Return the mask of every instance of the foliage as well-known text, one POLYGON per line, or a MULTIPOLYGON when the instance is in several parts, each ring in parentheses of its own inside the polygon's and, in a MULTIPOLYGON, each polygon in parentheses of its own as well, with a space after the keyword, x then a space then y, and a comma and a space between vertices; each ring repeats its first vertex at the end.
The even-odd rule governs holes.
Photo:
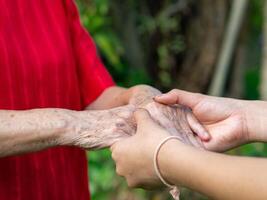
POLYGON ((77 2, 80 9, 81 19, 84 25, 90 32, 96 43, 101 55, 102 59, 113 76, 113 77, 118 85, 129 86, 137 84, 141 82, 145 83, 149 83, 149 79, 146 74, 144 70, 140 69, 136 69, 134 70, 128 66, 128 64, 125 58, 125 50, 122 44, 122 41, 120 37, 114 30, 114 26, 112 26, 112 22, 110 14, 111 1, 107 0, 93 0, 89 3, 86 1, 78 0, 77 2))

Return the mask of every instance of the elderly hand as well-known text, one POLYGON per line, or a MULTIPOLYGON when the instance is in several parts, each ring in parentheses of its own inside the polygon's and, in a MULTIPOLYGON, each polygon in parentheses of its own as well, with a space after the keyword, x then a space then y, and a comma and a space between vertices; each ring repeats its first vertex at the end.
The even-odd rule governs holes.
POLYGON ((138 108, 143 108, 149 111, 150 114, 155 121, 164 128, 172 135, 179 136, 184 143, 187 143, 198 147, 203 146, 199 138, 200 138, 205 141, 209 140, 210 137, 209 134, 198 121, 192 113, 191 110, 184 106, 176 105, 172 106, 168 106, 161 104, 157 103, 152 99, 158 95, 162 93, 154 88, 149 86, 141 85, 139 86, 133 87, 133 96, 130 102, 132 104, 138 108), (196 137, 196 135, 200 137, 196 137))
POLYGON ((123 138, 128 137, 135 134, 136 128, 136 124, 133 118, 134 106, 129 105, 108 110, 88 111, 80 111, 75 113, 75 115, 72 115, 70 121, 72 125, 70 125, 69 131, 61 137, 59 143, 67 145, 73 145, 92 150, 104 148, 109 147, 115 142, 123 138))

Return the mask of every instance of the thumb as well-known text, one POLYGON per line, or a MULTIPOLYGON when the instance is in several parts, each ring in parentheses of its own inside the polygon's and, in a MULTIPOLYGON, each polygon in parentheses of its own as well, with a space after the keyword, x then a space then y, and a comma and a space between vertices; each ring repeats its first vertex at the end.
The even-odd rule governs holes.
POLYGON ((154 98, 158 103, 167 104, 181 104, 190 107, 191 109, 193 108, 203 99, 204 95, 197 93, 193 93, 181 90, 175 89, 174 89, 169 92, 165 94, 159 95, 154 98))
POLYGON ((145 109, 140 108, 138 109, 134 112, 134 117, 137 124, 137 128, 139 128, 141 126, 146 125, 146 126, 150 124, 154 124, 154 122, 150 115, 150 113, 145 109))

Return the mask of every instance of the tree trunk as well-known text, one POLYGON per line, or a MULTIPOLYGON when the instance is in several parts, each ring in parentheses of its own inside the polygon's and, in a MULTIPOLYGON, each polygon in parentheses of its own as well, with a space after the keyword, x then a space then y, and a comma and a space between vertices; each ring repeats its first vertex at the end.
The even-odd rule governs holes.
POLYGON ((194 14, 192 13, 188 16, 183 16, 186 24, 185 29, 186 47, 186 52, 184 53, 184 57, 180 63, 181 67, 178 67, 175 86, 182 89, 198 92, 206 92, 208 88, 219 51, 224 31, 225 23, 227 17, 228 9, 228 1, 201 0, 196 3, 194 10, 194 14))

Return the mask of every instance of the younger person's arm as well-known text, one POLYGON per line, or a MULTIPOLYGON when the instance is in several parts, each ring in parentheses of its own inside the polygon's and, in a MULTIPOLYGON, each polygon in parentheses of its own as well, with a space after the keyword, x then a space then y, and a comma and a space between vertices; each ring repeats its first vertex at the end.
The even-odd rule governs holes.
POLYGON ((231 156, 227 155, 205 151, 200 151, 189 146, 186 146, 180 142, 172 140, 168 142, 163 146, 159 155, 159 167, 165 179, 172 183, 179 184, 199 192, 214 199, 229 200, 237 200, 235 199, 249 200, 253 199, 262 200, 267 199, 267 192, 266 188, 267 178, 267 159, 231 156))

